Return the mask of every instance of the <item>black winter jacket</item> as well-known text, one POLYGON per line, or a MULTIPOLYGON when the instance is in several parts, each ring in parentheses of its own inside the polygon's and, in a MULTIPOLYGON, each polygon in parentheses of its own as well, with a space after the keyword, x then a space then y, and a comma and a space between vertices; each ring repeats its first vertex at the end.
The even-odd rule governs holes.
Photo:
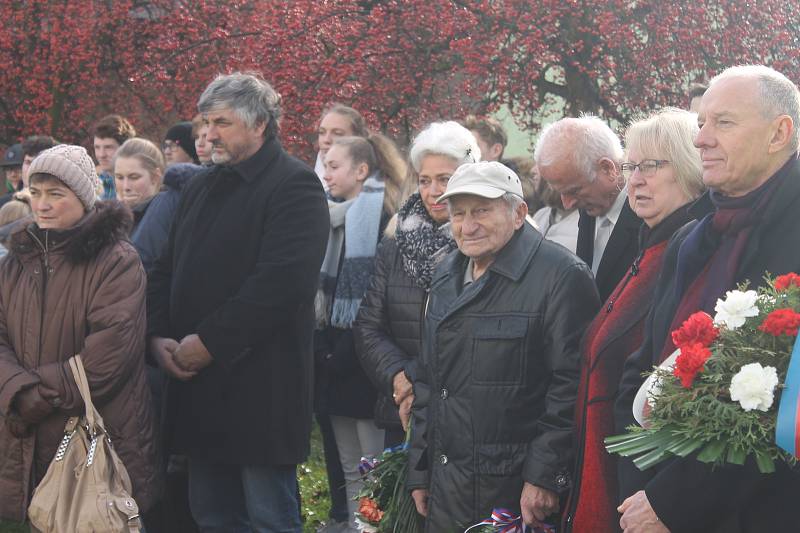
MULTIPOLYGON (((795 531, 800 521, 800 507, 795 503, 800 490, 800 475, 781 465, 773 475, 760 474, 751 459, 742 467, 730 465, 714 469, 696 460, 694 454, 686 458, 673 460, 643 472, 638 470, 629 459, 618 459, 621 499, 643 488, 655 512, 672 533, 756 533, 770 531, 795 531)), ((800 162, 793 158, 780 172, 789 173, 773 192, 761 219, 752 230, 739 264, 734 285, 749 280, 751 287, 762 286, 765 273, 775 276, 791 272, 800 272, 800 229, 797 224, 797 214, 800 210, 800 162)), ((642 347, 628 358, 625 365, 615 410, 616 432, 623 433, 626 427, 635 424, 632 413, 633 399, 644 380, 642 373, 650 371, 660 356, 683 293, 676 285, 675 275, 679 248, 697 222, 693 222, 684 227, 675 235, 665 253, 662 271, 645 326, 645 335, 642 347)), ((706 216, 713 207, 705 194, 690 209, 699 218, 706 216)), ((686 280, 685 287, 691 286, 692 280, 686 280)))
POLYGON ((404 371, 408 379, 413 382, 416 375, 417 359, 420 349, 420 327, 426 291, 415 283, 406 273, 402 265, 402 257, 394 237, 385 237, 379 248, 374 273, 367 293, 362 303, 354 328, 357 354, 366 373, 378 389, 379 395, 375 407, 375 420, 379 427, 401 429, 397 406, 393 400, 393 379, 397 373, 404 371))
POLYGON ((194 178, 183 193, 167 245, 148 277, 148 334, 179 340, 196 332, 211 354, 213 362, 187 382, 170 379, 166 393, 165 423, 172 451, 227 464, 246 465, 292 465, 306 460, 310 444, 313 380, 312 338, 314 327, 314 299, 330 223, 325 197, 319 180, 308 166, 287 154, 277 140, 268 140, 252 157, 236 165, 215 165, 194 178))
MULTIPOLYGON (((459 250, 451 253, 434 276, 424 324, 421 364, 425 365, 418 378, 427 388, 429 393, 415 399, 415 413, 422 409, 427 429, 426 436, 413 429, 410 469, 424 469, 430 494, 426 531, 438 533, 461 530, 488 517, 495 506, 518 511, 524 481, 561 494, 569 488, 573 449, 573 412, 579 376, 580 338, 601 303, 591 273, 584 263, 561 246, 548 241, 526 223, 503 248, 487 271, 477 280, 464 288, 463 278, 468 259, 459 250), (414 465, 422 447, 427 447, 427 460, 414 465)), ((418 470, 409 475, 409 488, 414 488, 420 477, 418 470)))

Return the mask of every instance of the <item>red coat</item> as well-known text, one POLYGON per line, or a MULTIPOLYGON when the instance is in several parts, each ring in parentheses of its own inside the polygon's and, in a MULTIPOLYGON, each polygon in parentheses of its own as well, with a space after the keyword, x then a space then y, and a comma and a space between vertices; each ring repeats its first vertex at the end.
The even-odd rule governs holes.
POLYGON ((631 268, 612 293, 588 328, 582 342, 581 376, 575 413, 578 449, 576 453, 575 482, 567 507, 562 530, 577 533, 607 533, 619 531, 617 472, 615 459, 606 452, 603 442, 605 438, 614 434, 614 403, 625 360, 642 342, 644 326, 662 264, 663 256, 669 237, 691 219, 683 206, 651 231, 644 229, 641 235, 642 249, 631 268))

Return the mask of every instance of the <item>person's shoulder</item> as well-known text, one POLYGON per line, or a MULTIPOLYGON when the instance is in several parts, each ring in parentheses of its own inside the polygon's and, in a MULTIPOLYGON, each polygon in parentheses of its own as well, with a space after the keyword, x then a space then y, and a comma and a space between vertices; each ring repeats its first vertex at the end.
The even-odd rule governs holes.
POLYGON ((307 164, 301 160, 293 156, 284 150, 278 155, 277 168, 280 173, 286 182, 314 182, 319 183, 319 178, 312 168, 307 164))
POLYGON ((540 258, 544 258, 553 264, 558 268, 569 268, 573 266, 579 266, 586 267, 586 264, 571 251, 559 243, 543 238, 539 248, 540 258))

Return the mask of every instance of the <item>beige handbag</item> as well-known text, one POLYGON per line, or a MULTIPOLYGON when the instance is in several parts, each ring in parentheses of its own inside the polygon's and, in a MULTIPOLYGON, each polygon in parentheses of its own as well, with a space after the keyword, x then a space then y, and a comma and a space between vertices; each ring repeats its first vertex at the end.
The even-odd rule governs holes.
POLYGON ((65 427, 64 436, 43 479, 34 492, 28 511, 28 516, 33 527, 45 533, 80 533, 137 532, 141 529, 138 507, 131 495, 131 482, 125 467, 114 450, 100 415, 93 405, 87 379, 79 354, 68 361, 85 406, 85 415, 70 418, 65 427))

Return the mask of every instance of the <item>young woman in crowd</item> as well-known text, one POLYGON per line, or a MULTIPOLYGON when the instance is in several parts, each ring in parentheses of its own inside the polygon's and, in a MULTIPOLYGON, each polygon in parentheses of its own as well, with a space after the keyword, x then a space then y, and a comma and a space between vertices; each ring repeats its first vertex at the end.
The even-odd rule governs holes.
POLYGON ((0 263, 0 411, 4 416, 0 431, 0 517, 23 522, 33 488, 42 480, 62 438, 66 421, 84 408, 67 360, 77 354, 81 354, 92 396, 133 484, 133 495, 142 513, 149 508, 160 490, 152 409, 144 368, 145 310, 145 274, 136 251, 126 240, 132 220, 128 210, 116 202, 96 202, 95 185, 98 179, 92 159, 83 147, 60 145, 41 152, 31 164, 29 180, 34 221, 12 233, 9 255, 0 263))
POLYGON ((187 121, 183 121, 177 123, 170 127, 166 134, 162 145, 163 151, 167 164, 184 163, 198 163, 198 157, 196 152, 194 139, 192 134, 193 126, 191 122, 187 121))
POLYGON ((116 152, 114 160, 114 175, 117 198, 132 210, 134 217, 134 229, 138 226, 153 199, 158 193, 162 183, 162 179, 166 165, 166 161, 160 149, 151 141, 141 138, 133 138, 124 142, 116 152))
POLYGON ((198 114, 192 119, 192 134, 195 145, 195 149, 199 163, 204 166, 209 166, 213 164, 212 157, 213 149, 213 145, 207 140, 208 126, 204 121, 202 115, 198 114))
MULTIPOLYGON (((347 136, 367 137, 368 129, 362 116, 357 110, 339 103, 334 103, 324 109, 319 120, 317 134, 318 151, 315 163, 315 171, 327 192, 328 186, 324 178, 325 174, 324 157, 336 138, 347 136)), ((334 533, 347 526, 348 521, 346 496, 344 488, 345 484, 332 427, 328 415, 316 412, 316 416, 323 442, 331 503, 328 523, 321 529, 321 533, 334 533)))
POLYGON ((587 330, 583 339, 581 378, 576 409, 576 440, 580 445, 577 456, 576 479, 565 516, 564 531, 610 533, 619 531, 618 495, 616 459, 605 451, 603 439, 615 433, 613 411, 617 390, 626 358, 641 345, 645 319, 649 311, 667 243, 676 231, 691 220, 687 206, 704 191, 700 154, 692 142, 698 131, 696 115, 679 109, 667 108, 631 125, 626 134, 627 157, 621 168, 627 180, 628 201, 635 213, 644 221, 640 235, 640 250, 629 272, 619 283, 587 330))
POLYGON ((362 456, 377 455, 383 448, 384 432, 376 427, 373 413, 376 391, 360 366, 355 350, 352 326, 373 270, 375 253, 382 231, 400 203, 402 187, 407 170, 402 156, 390 140, 380 135, 371 135, 367 138, 349 136, 336 139, 327 150, 325 157, 325 178, 331 199, 329 205, 331 224, 329 241, 320 274, 320 285, 316 302, 317 329, 314 346, 316 369, 315 405, 317 412, 327 414, 330 419, 346 484, 348 519, 351 529, 355 530, 354 514, 358 505, 354 499, 360 488, 359 460, 362 456))
POLYGON ((449 179, 459 165, 480 160, 480 151, 472 133, 456 122, 439 122, 428 125, 414 140, 409 153, 416 176, 414 191, 401 208, 387 229, 386 236, 378 250, 374 275, 362 304, 355 327, 357 353, 364 369, 378 389, 378 398, 375 410, 376 423, 386 430, 385 446, 396 446, 404 441, 399 408, 408 413, 413 397, 412 388, 420 345, 420 329, 423 303, 430 288, 431 276, 437 264, 456 246, 451 234, 447 205, 435 202, 445 191, 449 179))
POLYGON ((336 103, 324 109, 320 119, 318 130, 318 152, 314 170, 323 182, 323 186, 327 189, 327 184, 324 179, 325 171, 324 158, 335 139, 346 136, 367 137, 369 133, 364 119, 358 111, 342 104, 336 103))

